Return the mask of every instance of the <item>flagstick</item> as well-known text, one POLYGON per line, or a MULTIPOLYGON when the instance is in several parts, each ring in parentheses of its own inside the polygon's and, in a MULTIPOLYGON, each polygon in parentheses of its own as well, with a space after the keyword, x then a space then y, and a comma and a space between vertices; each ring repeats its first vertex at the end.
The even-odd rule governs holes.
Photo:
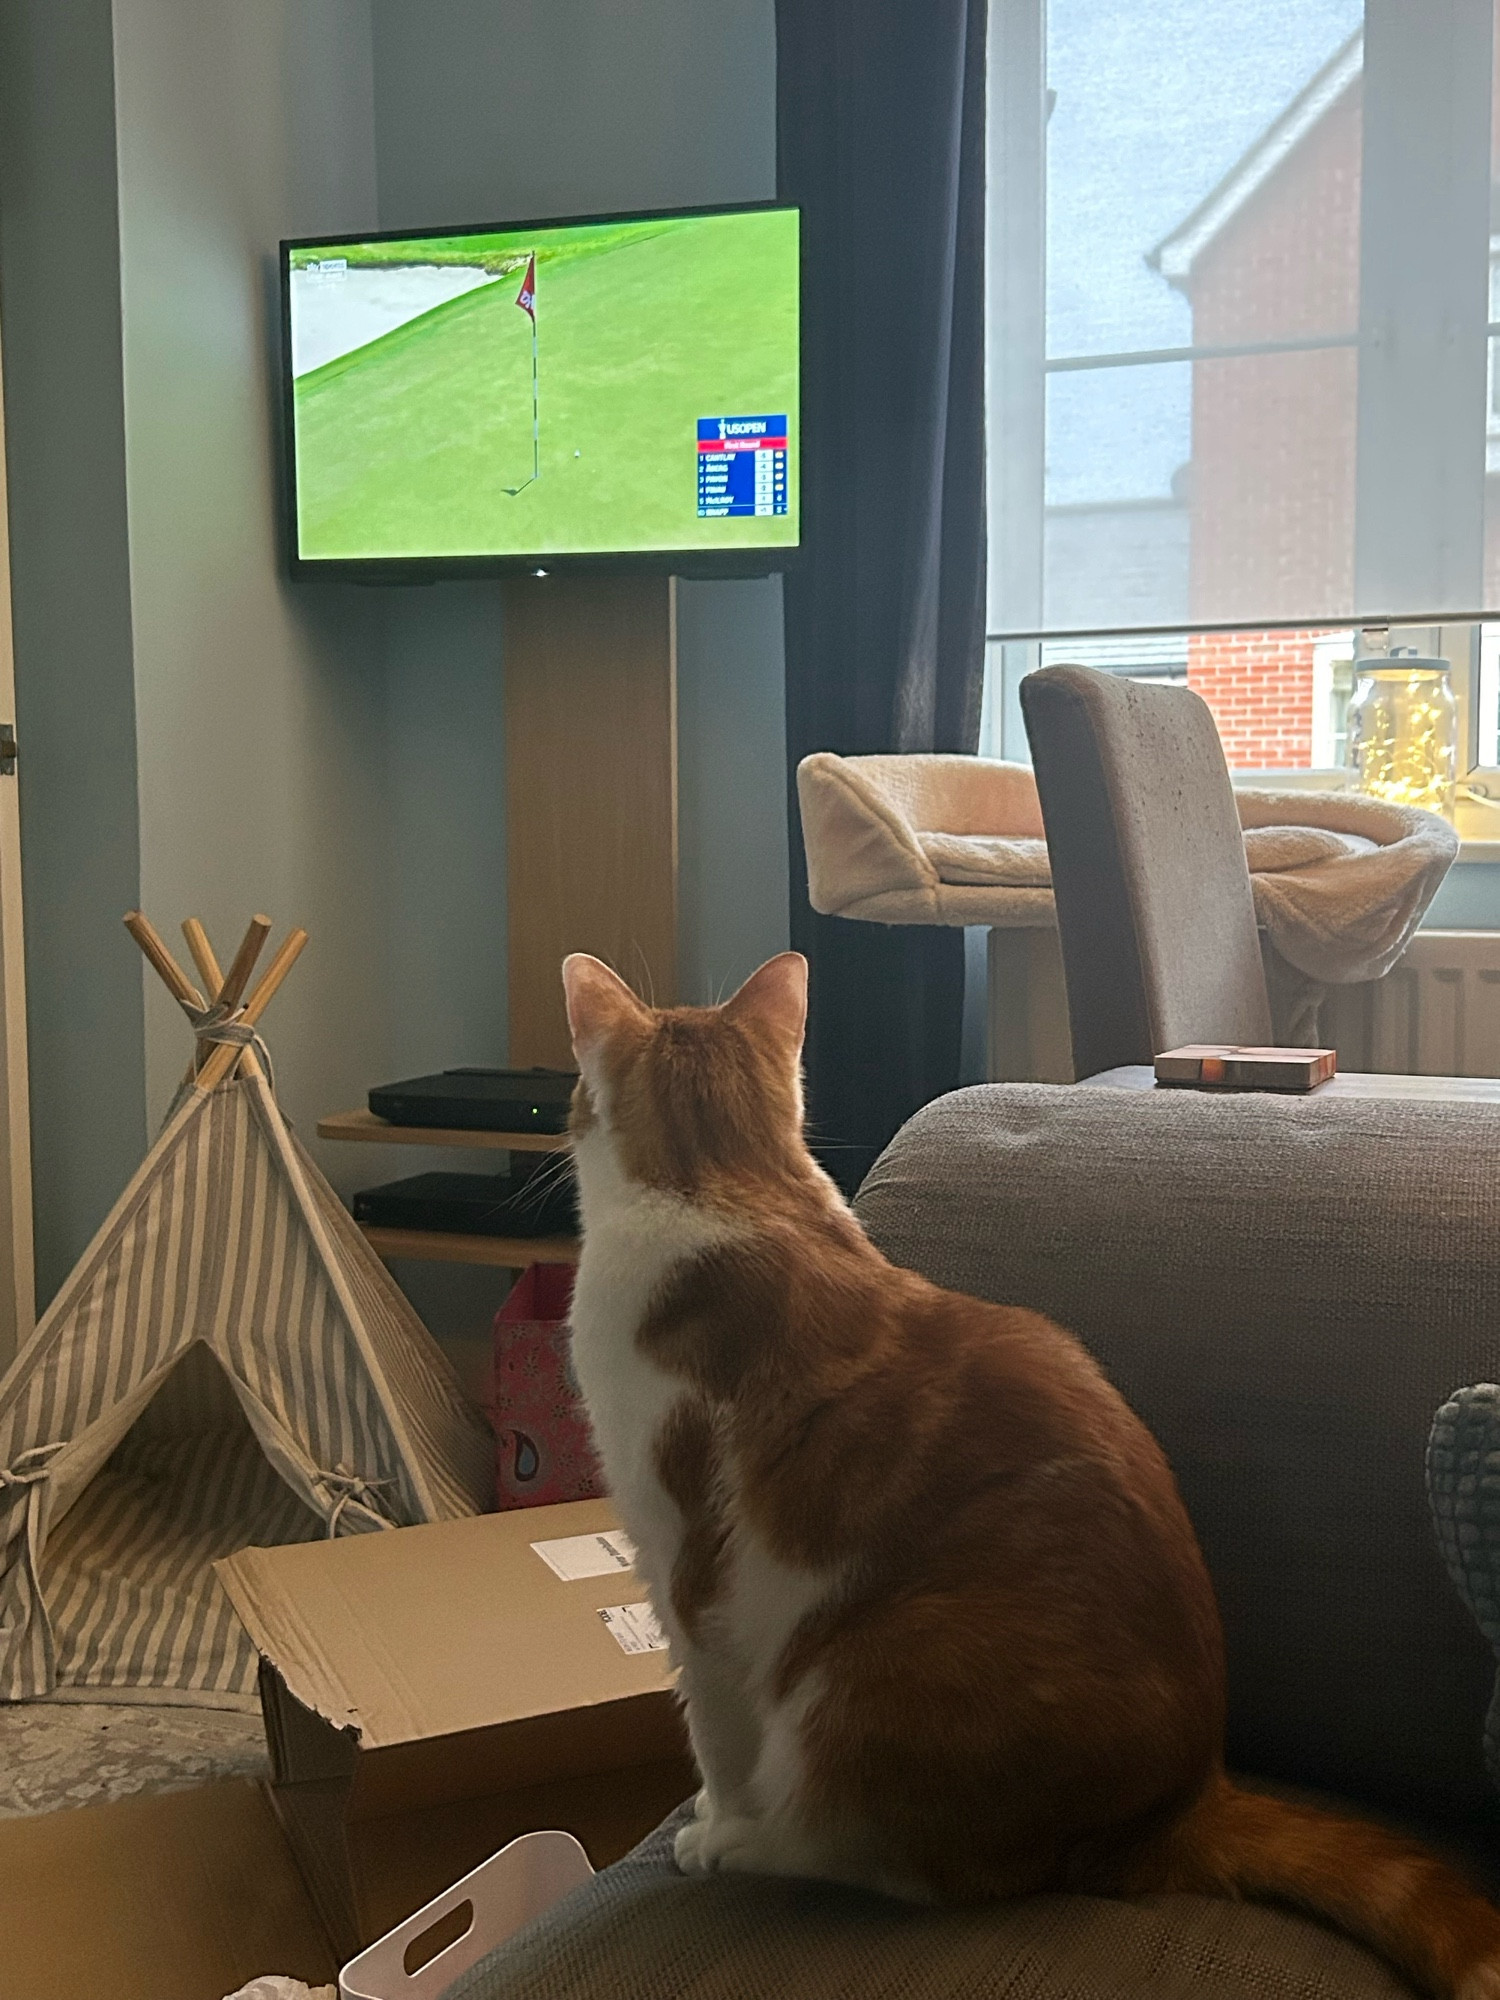
POLYGON ((533 360, 533 420, 534 460, 533 480, 539 479, 539 391, 537 325, 534 304, 530 315, 533 329, 532 338, 533 360))

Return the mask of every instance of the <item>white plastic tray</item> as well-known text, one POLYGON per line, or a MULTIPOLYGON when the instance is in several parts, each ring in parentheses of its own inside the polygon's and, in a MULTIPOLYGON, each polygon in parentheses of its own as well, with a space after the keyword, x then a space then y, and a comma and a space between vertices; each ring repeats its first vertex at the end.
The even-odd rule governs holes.
POLYGON ((340 1974, 338 1992, 342 2000, 437 2000, 486 1954, 595 1873, 581 1845, 572 1835, 559 1831, 540 1831, 519 1837, 349 1962, 340 1974), (447 1920, 446 1929, 462 1923, 465 1904, 469 1910, 467 1925, 414 1971, 407 1971, 407 1956, 420 1939, 447 1920))

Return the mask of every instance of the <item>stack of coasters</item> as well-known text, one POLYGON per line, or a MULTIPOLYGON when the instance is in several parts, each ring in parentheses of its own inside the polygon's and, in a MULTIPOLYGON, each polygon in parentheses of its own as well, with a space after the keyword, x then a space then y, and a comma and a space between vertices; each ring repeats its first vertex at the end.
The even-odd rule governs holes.
POLYGON ((1250 1090, 1307 1093, 1333 1078, 1337 1069, 1336 1051, 1324 1049, 1189 1045, 1156 1056, 1153 1070, 1159 1085, 1228 1090, 1250 1090))

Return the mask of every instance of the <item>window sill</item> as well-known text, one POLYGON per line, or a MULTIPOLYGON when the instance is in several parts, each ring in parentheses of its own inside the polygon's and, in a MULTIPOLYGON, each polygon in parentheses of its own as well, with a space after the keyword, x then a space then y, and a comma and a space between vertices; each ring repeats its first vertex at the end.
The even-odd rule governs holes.
POLYGON ((1500 862, 1500 809, 1462 798, 1458 802, 1455 822, 1460 838, 1459 862, 1500 862))

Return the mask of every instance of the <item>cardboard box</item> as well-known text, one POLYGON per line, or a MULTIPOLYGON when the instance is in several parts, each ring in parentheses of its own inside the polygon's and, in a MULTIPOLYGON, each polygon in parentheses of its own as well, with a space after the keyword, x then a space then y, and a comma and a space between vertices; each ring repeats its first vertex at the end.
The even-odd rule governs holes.
POLYGON ((267 1971, 294 1975, 314 1987, 335 1981, 338 1964, 260 1783, 227 1780, 182 1790, 0 1821, 0 2000, 217 2000, 267 1971))
POLYGON ((340 1958, 352 1955, 516 1835, 553 1826, 576 1834, 597 1867, 617 1859, 692 1790, 696 1782, 665 1651, 624 1651, 600 1611, 645 1600, 629 1568, 565 1581, 532 1549, 535 1542, 601 1534, 617 1526, 609 1501, 591 1500, 337 1540, 243 1551, 215 1567, 261 1655, 261 1694, 273 1770, 272 1799, 340 1958))

